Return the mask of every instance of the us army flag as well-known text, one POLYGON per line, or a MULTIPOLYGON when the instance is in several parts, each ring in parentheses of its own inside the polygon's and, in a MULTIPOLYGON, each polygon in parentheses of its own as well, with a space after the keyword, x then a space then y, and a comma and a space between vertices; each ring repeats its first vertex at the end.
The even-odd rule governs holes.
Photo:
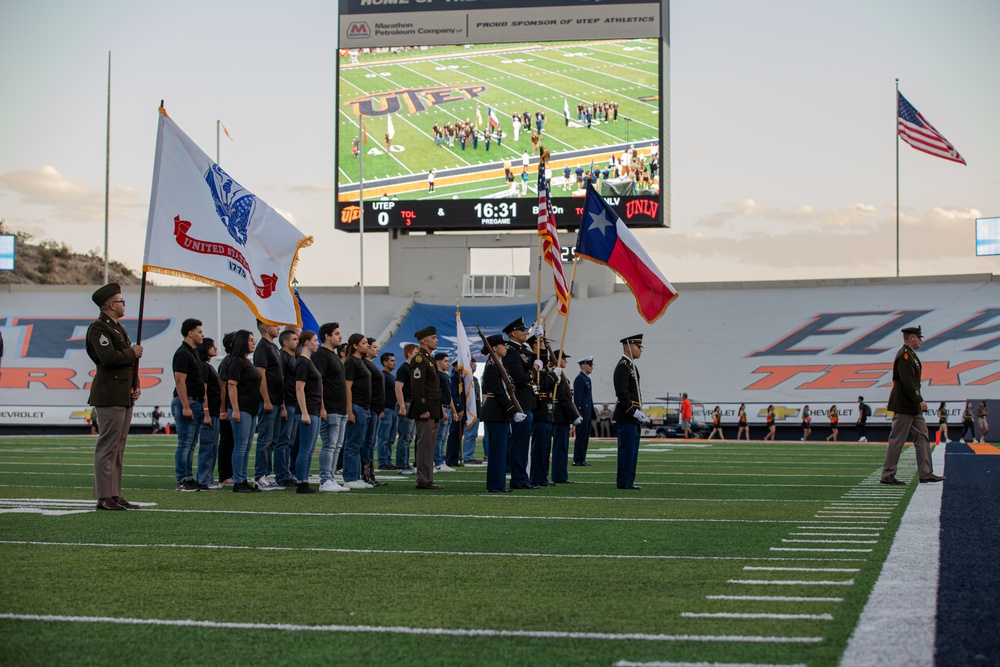
POLYGON ((478 418, 476 406, 476 399, 473 381, 471 344, 461 319, 460 311, 456 307, 456 343, 457 371, 463 377, 463 394, 465 402, 466 426, 474 425, 478 418))
POLYGON ((207 155, 169 118, 161 106, 160 113, 143 266, 144 271, 180 276, 226 289, 244 300, 258 319, 271 324, 301 326, 300 310, 290 284, 300 250, 313 242, 273 209, 237 182, 207 155))

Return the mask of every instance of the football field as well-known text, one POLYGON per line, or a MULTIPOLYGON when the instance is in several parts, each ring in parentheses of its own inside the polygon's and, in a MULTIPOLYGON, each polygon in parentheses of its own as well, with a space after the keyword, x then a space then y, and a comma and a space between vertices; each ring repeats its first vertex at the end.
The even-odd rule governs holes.
MULTIPOLYGON (((485 493, 485 467, 465 467, 435 476, 444 491, 417 491, 410 476, 379 475, 390 484, 379 489, 301 496, 292 489, 256 494, 174 492, 172 436, 130 437, 125 459, 123 495, 144 509, 126 512, 97 512, 91 497, 93 437, 0 437, 0 572, 0 631, 7 665, 220 664, 258 660, 280 664, 514 665, 617 665, 701 662, 816 666, 837 664, 873 586, 915 484, 893 488, 877 484, 884 446, 852 444, 643 441, 637 479, 642 491, 622 491, 615 487, 615 449, 613 441, 591 441, 590 468, 570 467, 572 484, 507 494, 485 493)), ((908 449, 899 477, 912 480, 916 465, 908 449)))
POLYGON ((537 111, 546 114, 540 143, 551 152, 551 166, 561 176, 563 167, 590 169, 591 164, 606 165, 611 155, 619 155, 630 143, 646 154, 659 139, 659 53, 656 39, 565 43, 482 45, 463 47, 434 47, 395 52, 341 56, 338 114, 338 186, 341 200, 356 200, 360 178, 359 160, 352 155, 351 140, 359 135, 358 114, 363 116, 368 141, 362 143, 366 197, 383 195, 409 199, 491 198, 508 196, 502 163, 510 159, 518 177, 524 152, 538 158, 530 140, 537 111), (432 127, 467 121, 480 128, 479 143, 462 148, 459 140, 435 144, 432 127), (618 102, 618 119, 595 118, 590 127, 577 116, 577 104, 618 102), (504 134, 499 143, 495 137, 488 149, 481 133, 490 125, 490 108, 504 134), (529 112, 533 124, 514 137, 511 114, 529 112), (428 193, 427 174, 433 168, 437 175, 434 193, 428 193), (391 148, 384 141, 392 121, 391 148), (563 115, 567 106, 570 112, 568 125, 563 115))

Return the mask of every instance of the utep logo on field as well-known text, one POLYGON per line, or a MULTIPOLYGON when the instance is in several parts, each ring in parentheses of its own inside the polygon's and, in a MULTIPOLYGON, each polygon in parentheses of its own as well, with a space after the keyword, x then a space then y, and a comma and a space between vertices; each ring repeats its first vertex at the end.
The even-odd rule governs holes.
POLYGON ((369 27, 367 23, 362 21, 363 22, 352 22, 347 29, 347 38, 368 38, 371 36, 369 27))
POLYGON ((344 106, 349 106, 355 116, 375 117, 398 113, 404 104, 410 113, 420 113, 428 108, 452 102, 466 101, 478 98, 488 88, 484 85, 476 84, 457 86, 437 86, 403 89, 377 93, 352 99, 346 102, 344 106))
POLYGON ((216 211, 231 237, 241 246, 246 246, 248 236, 247 232, 248 224, 254 213, 256 200, 255 196, 237 183, 217 164, 213 164, 206 173, 205 178, 215 202, 216 211))

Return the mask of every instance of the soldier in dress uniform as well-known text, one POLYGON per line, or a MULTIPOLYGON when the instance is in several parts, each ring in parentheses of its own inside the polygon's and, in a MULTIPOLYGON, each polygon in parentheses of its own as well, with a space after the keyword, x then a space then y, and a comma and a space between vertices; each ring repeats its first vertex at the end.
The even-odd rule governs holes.
POLYGON ((86 337, 86 351, 97 367, 88 401, 97 414, 100 430, 95 449, 94 470, 94 497, 98 499, 97 508, 101 510, 118 510, 139 509, 138 505, 130 503, 121 497, 121 478, 124 448, 132 418, 133 407, 140 394, 137 361, 143 354, 142 345, 132 345, 126 331, 119 321, 125 314, 125 302, 118 283, 110 283, 95 291, 91 297, 100 310, 100 316, 89 326, 86 337))
MULTIPOLYGON (((518 412, 508 393, 499 370, 485 345, 481 353, 488 355, 482 378, 483 403, 481 412, 479 416, 484 425, 486 437, 490 444, 490 455, 487 462, 487 491, 492 492, 510 492, 506 485, 506 474, 511 422, 523 422, 526 418, 526 414, 518 412)), ((495 334, 488 337, 487 341, 502 361, 508 353, 508 345, 502 334, 495 334)))
POLYGON ((416 489, 440 489, 444 487, 433 483, 434 464, 434 452, 439 422, 444 416, 439 375, 432 355, 438 346, 435 326, 429 326, 415 332, 414 336, 420 347, 410 362, 410 383, 412 398, 407 416, 416 421, 415 458, 417 472, 416 489))
POLYGON ((530 439, 533 425, 532 412, 535 408, 537 389, 534 376, 534 369, 542 367, 542 362, 537 360, 531 348, 527 344, 528 332, 522 317, 518 318, 503 329, 508 339, 508 352, 503 358, 503 364, 515 388, 515 395, 526 417, 523 421, 514 423, 511 429, 509 448, 509 461, 511 474, 510 485, 511 489, 526 489, 533 488, 529 481, 527 471, 530 439))
POLYGON ((552 448, 554 421, 554 395, 556 387, 556 377, 547 366, 549 362, 547 349, 544 345, 540 350, 540 361, 545 365, 536 372, 536 381, 538 389, 537 399, 532 419, 533 423, 530 458, 531 463, 529 484, 538 488, 553 485, 548 479, 549 464, 552 448))
POLYGON ((589 423, 584 424, 583 418, 577 414, 572 393, 569 387, 568 379, 564 382, 562 378, 570 356, 563 351, 561 356, 559 351, 553 351, 552 355, 556 367, 553 371, 556 377, 556 384, 553 405, 552 481, 556 484, 572 483, 568 480, 568 467, 570 424, 575 425, 578 429, 589 428, 589 423))
POLYGON ((583 419, 582 425, 577 428, 573 451, 573 466, 590 466, 586 461, 586 455, 589 442, 591 422, 594 416, 594 410, 592 388, 592 382, 589 376, 593 371, 593 356, 582 357, 578 362, 580 371, 573 383, 574 400, 580 415, 583 419))
POLYGON ((633 362, 642 355, 642 333, 621 339, 623 347, 623 356, 616 366, 613 375, 616 402, 614 417, 618 433, 617 478, 617 488, 622 489, 641 490, 634 483, 635 479, 641 424, 648 420, 642 409, 638 370, 633 362))
POLYGON ((906 484, 895 477, 898 461, 907 437, 912 432, 918 467, 920 483, 943 481, 944 477, 935 475, 933 471, 927 428, 924 417, 927 406, 921 394, 921 363, 915 352, 922 344, 921 326, 902 328, 904 343, 895 356, 893 367, 893 382, 886 408, 894 413, 883 470, 880 481, 884 484, 901 485, 906 484))

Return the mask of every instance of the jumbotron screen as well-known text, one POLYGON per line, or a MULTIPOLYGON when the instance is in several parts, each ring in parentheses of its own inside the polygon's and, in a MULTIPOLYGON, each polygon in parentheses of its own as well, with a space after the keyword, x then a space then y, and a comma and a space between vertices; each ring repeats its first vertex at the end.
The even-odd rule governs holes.
POLYGON ((359 231, 359 194, 363 189, 365 231, 410 230, 477 230, 498 231, 535 228, 537 222, 539 156, 546 155, 554 208, 559 228, 578 227, 586 182, 591 182, 630 227, 663 226, 661 137, 664 124, 661 86, 664 57, 660 38, 380 48, 342 48, 338 50, 337 230, 359 231))

